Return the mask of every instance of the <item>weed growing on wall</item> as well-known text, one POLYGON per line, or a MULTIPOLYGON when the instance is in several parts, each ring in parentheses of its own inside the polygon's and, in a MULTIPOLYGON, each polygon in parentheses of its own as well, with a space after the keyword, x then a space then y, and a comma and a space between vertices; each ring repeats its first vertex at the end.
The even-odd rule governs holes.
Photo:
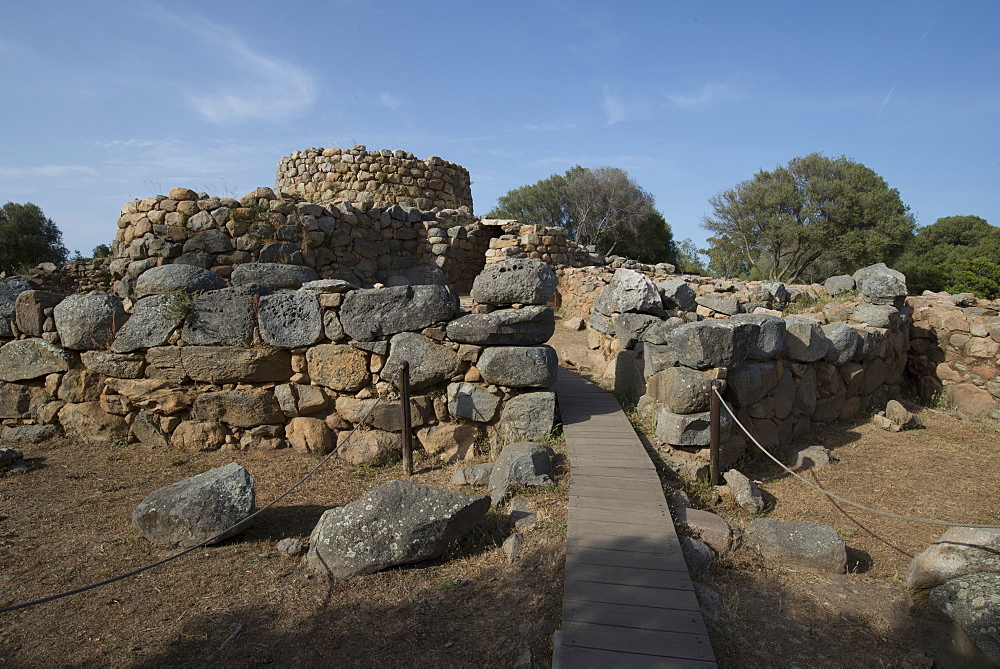
POLYGON ((187 318, 193 309, 196 300, 201 292, 189 292, 181 290, 177 290, 167 294, 169 299, 166 301, 163 312, 165 316, 179 321, 187 318))

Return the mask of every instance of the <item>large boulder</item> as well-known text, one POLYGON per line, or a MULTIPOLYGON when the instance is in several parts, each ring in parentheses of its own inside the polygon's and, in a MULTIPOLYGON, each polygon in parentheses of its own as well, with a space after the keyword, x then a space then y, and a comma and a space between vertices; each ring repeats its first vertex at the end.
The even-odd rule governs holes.
POLYGON ((322 419, 307 417, 295 417, 290 420, 285 430, 285 434, 292 448, 301 453, 306 454, 312 453, 319 455, 325 455, 334 449, 335 443, 335 436, 322 419))
POLYGON ((22 293, 31 289, 32 287, 28 281, 20 277, 15 277, 8 279, 0 280, 0 336, 7 337, 12 335, 11 324, 16 318, 16 304, 18 296, 22 293))
POLYGON ((310 348, 306 355, 309 376, 312 382, 331 389, 344 392, 357 392, 370 382, 369 353, 349 345, 321 344, 310 348))
POLYGON ((267 344, 280 348, 298 348, 310 346, 320 341, 324 334, 324 325, 317 293, 310 290, 302 290, 294 292, 283 292, 261 296, 257 316, 261 337, 267 344))
MULTIPOLYGON (((18 329, 22 333, 31 337, 40 337, 43 332, 43 327, 46 319, 45 310, 55 306, 64 299, 62 294, 39 290, 24 290, 16 295, 15 304, 15 321, 18 329)), ((0 293, 0 335, 5 336, 9 335, 9 322, 2 311, 3 297, 0 293), (7 332, 3 331, 6 326, 7 332)), ((8 287, 8 283, 0 283, 1 287, 8 287)))
POLYGON ((662 299, 657 288, 649 278, 638 272, 624 268, 618 268, 609 283, 593 302, 594 310, 611 317, 614 313, 636 312, 663 316, 665 312, 662 299))
POLYGON ((534 392, 518 395, 507 401, 502 410, 497 427, 501 440, 509 442, 520 441, 541 441, 549 438, 555 425, 556 417, 556 397, 554 392, 534 392))
POLYGON ((124 308, 122 298, 100 293, 93 293, 84 295, 70 295, 53 308, 53 316, 62 346, 69 349, 81 351, 86 350, 104 349, 109 346, 116 333, 129 317, 124 308))
POLYGON ((834 296, 855 291, 855 282, 853 277, 849 275, 838 275, 829 277, 823 284, 824 288, 829 295, 834 296))
POLYGON ((58 411, 58 419, 67 435, 71 438, 84 443, 97 444, 105 444, 110 441, 126 437, 130 429, 123 416, 106 413, 97 401, 79 403, 67 403, 58 411))
POLYGON ((491 422, 496 415, 501 398, 481 386, 465 382, 448 384, 447 393, 448 409, 450 414, 456 417, 479 422, 491 422))
POLYGON ((711 390, 713 379, 707 374, 685 367, 671 367, 650 376, 646 383, 646 394, 666 406, 671 411, 678 414, 689 414, 707 411, 710 405, 711 390))
POLYGON ((252 383, 264 383, 285 381, 292 375, 291 356, 288 351, 271 349, 257 349, 226 346, 188 346, 180 348, 181 361, 185 374, 195 381, 218 384, 254 382, 252 383))
POLYGON ((481 495, 466 495, 442 491, 411 482, 397 480, 378 486, 347 505, 325 511, 311 534, 307 563, 314 570, 334 578, 347 578, 357 575, 372 573, 398 565, 415 563, 441 556, 482 520, 490 508, 489 496, 481 495))
POLYGON ((135 292, 138 297, 177 292, 185 292, 189 293, 218 290, 227 287, 224 279, 208 270, 188 264, 168 264, 149 269, 142 273, 136 281, 135 292))
POLYGON ((339 445, 337 456, 350 464, 359 465, 365 464, 375 466, 386 464, 400 460, 402 455, 402 439, 400 434, 376 429, 357 430, 352 433, 343 433, 338 441, 339 445))
MULTIPOLYGON (((655 417, 655 437, 663 443, 675 446, 687 446, 704 447, 710 444, 711 415, 709 411, 689 414, 677 414, 670 411, 666 406, 658 405, 655 417)), ((720 439, 724 441, 728 438, 733 422, 728 412, 724 408, 720 412, 720 439)))
POLYGON ((558 366, 558 357, 554 350, 547 345, 526 347, 495 347, 486 349, 479 358, 477 366, 487 383, 510 387, 548 387, 555 383, 558 366))
POLYGON ((493 505, 495 506, 502 502, 516 486, 541 486, 554 485, 550 476, 554 454, 553 450, 545 444, 532 442, 519 442, 505 446, 492 468, 488 486, 493 505))
POLYGON ((89 351, 81 353, 81 361, 88 370, 107 376, 126 379, 141 378, 145 367, 145 358, 141 355, 118 354, 99 351, 89 351))
POLYGON ((865 297, 874 304, 893 305, 901 305, 907 294, 906 280, 905 275, 889 268, 882 262, 857 270, 853 276, 858 291, 865 297))
POLYGON ((390 341, 389 356, 380 374, 383 379, 392 380, 399 385, 396 375, 402 367, 404 361, 409 362, 409 375, 411 388, 416 390, 450 380, 457 373, 460 363, 453 350, 417 333, 403 332, 393 336, 390 341))
POLYGON ((320 278, 314 269, 305 266, 276 263, 244 263, 235 267, 230 278, 232 285, 258 285, 274 291, 284 289, 298 289, 305 283, 315 281, 320 278))
POLYGON ((340 313, 340 320, 344 330, 351 338, 361 341, 378 341, 402 332, 415 332, 439 322, 451 320, 458 308, 458 295, 451 286, 431 285, 416 286, 402 286, 354 291, 346 294, 340 313))
POLYGON ((64 372, 70 368, 71 360, 68 352, 43 340, 31 338, 11 341, 0 347, 0 381, 13 382, 37 378, 53 373, 64 372))
POLYGON ((259 294, 255 286, 242 286, 221 289, 199 295, 192 304, 185 320, 182 335, 183 339, 189 344, 203 345, 244 346, 252 343, 257 322, 254 305, 255 299, 259 294))
POLYGON ((860 339, 856 328, 842 322, 837 322, 820 326, 823 334, 827 341, 827 349, 825 355, 825 360, 836 365, 842 365, 852 360, 856 352, 860 339))
POLYGON ((541 260, 524 258, 508 260, 484 269, 474 280, 471 292, 472 299, 478 303, 499 306, 506 306, 514 304, 537 305, 545 304, 552 297, 558 285, 558 280, 551 266, 541 260))
POLYGON ((738 314, 730 317, 730 322, 741 323, 749 323, 758 327, 758 334, 755 345, 751 349, 747 356, 751 360, 770 360, 780 357, 785 349, 785 336, 786 328, 784 319, 770 314, 738 314))
POLYGON ((900 324, 902 317, 898 309, 889 305, 879 305, 863 303, 855 307, 851 315, 851 320, 858 323, 871 327, 880 328, 893 328, 900 324))
POLYGON ((935 656, 939 666, 1000 666, 1000 573, 971 573, 950 580, 932 589, 928 608, 921 622, 919 630, 926 644, 926 636, 937 637, 937 652, 935 656), (942 624, 936 629, 927 622, 937 618, 942 624))
POLYGON ((768 362, 745 362, 737 367, 729 370, 726 381, 728 395, 733 399, 737 406, 744 407, 750 406, 768 395, 778 384, 777 370, 774 363, 768 362))
POLYGON ((225 439, 230 434, 226 425, 217 421, 203 421, 189 420, 181 423, 176 427, 171 435, 171 446, 186 451, 215 451, 225 445, 225 439))
POLYGON ((164 294, 145 297, 135 302, 132 315, 118 332, 110 349, 116 353, 129 353, 145 348, 151 348, 165 345, 178 326, 186 308, 193 300, 193 297, 184 297, 178 294, 164 294))
POLYGON ((1000 574, 1000 530, 956 527, 951 527, 942 536, 913 559, 907 577, 907 585, 913 609, 922 609, 926 604, 930 591, 947 581, 977 572, 1000 574))
POLYGON ((267 424, 285 423, 285 417, 273 393, 264 389, 246 389, 241 390, 209 392, 201 393, 195 401, 192 410, 192 417, 197 420, 222 422, 236 427, 249 428, 267 424))
POLYGON ((509 309, 499 310, 486 314, 470 314, 450 322, 447 327, 447 335, 450 340, 462 343, 487 346, 507 345, 511 346, 540 344, 545 342, 554 334, 555 324, 555 317, 552 309, 545 306, 530 306, 520 309, 509 309))
POLYGON ((657 284, 662 294, 664 304, 669 308, 692 312, 697 308, 696 298, 696 292, 682 279, 675 279, 662 282, 657 284))
POLYGON ((683 365, 695 369, 706 369, 716 367, 734 367, 740 364, 752 350, 760 329, 754 324, 729 321, 707 320, 687 324, 674 329, 667 337, 667 345, 669 354, 683 365))
POLYGON ((828 341, 818 323, 814 320, 803 318, 786 318, 785 322, 786 334, 785 340, 787 357, 797 362, 814 362, 827 356, 828 341))
POLYGON ((237 463, 232 463, 166 486, 153 492, 138 505, 132 516, 133 525, 147 539, 157 544, 190 547, 214 538, 213 543, 240 533, 249 526, 247 520, 253 512, 255 504, 253 480, 249 473, 237 463))
POLYGON ((636 343, 643 339, 646 332, 653 327, 665 322, 654 315, 633 313, 616 314, 612 319, 614 334, 620 340, 622 348, 631 349, 635 347, 636 343))
POLYGON ((774 566, 842 574, 846 572, 847 560, 846 546, 833 527, 807 522, 785 522, 763 518, 753 520, 748 526, 743 537, 745 543, 759 552, 766 562, 774 566))

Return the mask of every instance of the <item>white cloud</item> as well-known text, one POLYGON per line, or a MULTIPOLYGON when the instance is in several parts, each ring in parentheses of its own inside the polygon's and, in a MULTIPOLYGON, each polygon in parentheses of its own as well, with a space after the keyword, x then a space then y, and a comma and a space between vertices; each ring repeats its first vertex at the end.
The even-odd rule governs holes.
POLYGON ((673 93, 665 94, 666 99, 672 104, 683 109, 692 109, 708 107, 723 102, 738 100, 744 97, 744 93, 740 88, 711 82, 705 84, 696 93, 673 93))
POLYGON ((605 88, 603 94, 603 98, 602 107, 606 117, 606 121, 605 125, 609 126, 620 122, 624 120, 626 116, 627 104, 621 97, 605 88))
POLYGON ((180 85, 191 107, 207 120, 221 126, 250 121, 285 121, 301 116, 313 106, 317 98, 317 82, 314 76, 299 66, 277 57, 268 56, 252 46, 231 30, 204 17, 186 13, 183 17, 175 15, 162 5, 152 2, 144 2, 139 5, 156 18, 168 21, 199 40, 203 48, 216 52, 236 67, 232 79, 241 81, 238 87, 217 89, 209 92, 180 85))
POLYGON ((530 123, 524 126, 524 130, 535 132, 542 131, 547 132, 551 131, 572 130, 580 127, 580 123, 568 122, 545 122, 541 123, 530 123))
POLYGON ((0 166, 0 178, 6 179, 29 178, 35 179, 91 176, 95 176, 99 173, 93 167, 85 165, 44 165, 40 166, 23 167, 0 166))
POLYGON ((395 110, 399 108, 402 104, 402 100, 399 98, 389 93, 384 92, 379 95, 379 104, 384 107, 395 110))

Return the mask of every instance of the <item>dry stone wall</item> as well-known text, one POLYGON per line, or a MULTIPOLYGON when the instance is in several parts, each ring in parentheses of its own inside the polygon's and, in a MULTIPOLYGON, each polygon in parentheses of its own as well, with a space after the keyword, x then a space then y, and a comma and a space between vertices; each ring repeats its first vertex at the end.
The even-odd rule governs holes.
POLYGON ((275 183, 276 190, 298 195, 309 202, 325 205, 341 202, 395 204, 407 203, 421 210, 465 208, 468 214, 473 210, 470 175, 465 168, 435 156, 423 159, 401 150, 368 150, 361 144, 350 149, 330 148, 311 148, 295 152, 279 161, 275 183))
POLYGON ((98 292, 67 296, 32 289, 23 279, 0 283, 0 305, 7 327, 0 350, 0 411, 6 443, 25 443, 51 434, 56 426, 81 441, 131 438, 153 447, 174 446, 185 450, 294 448, 303 453, 327 453, 368 414, 380 392, 389 400, 377 406, 339 457, 355 463, 382 463, 398 458, 401 442, 401 411, 394 384, 403 362, 408 362, 414 395, 409 412, 419 441, 427 452, 451 459, 468 458, 480 433, 489 433, 495 440, 544 439, 555 424, 555 396, 544 389, 555 381, 556 355, 545 343, 555 327, 553 311, 541 304, 550 298, 556 279, 549 266, 539 262, 537 266, 516 268, 502 276, 503 291, 490 287, 496 278, 477 279, 482 289, 476 314, 461 312, 454 288, 442 284, 361 289, 340 279, 311 280, 300 272, 282 273, 279 266, 241 265, 234 277, 240 282, 232 287, 208 270, 189 265, 167 265, 151 268, 137 278, 135 301, 98 292))
POLYGON ((553 265, 579 267, 591 265, 604 265, 604 259, 593 246, 583 248, 569 239, 567 229, 560 227, 548 227, 532 225, 521 225, 517 220, 503 220, 483 219, 482 224, 500 226, 504 233, 490 240, 489 249, 486 253, 486 266, 500 263, 511 258, 527 258, 538 259, 553 265))

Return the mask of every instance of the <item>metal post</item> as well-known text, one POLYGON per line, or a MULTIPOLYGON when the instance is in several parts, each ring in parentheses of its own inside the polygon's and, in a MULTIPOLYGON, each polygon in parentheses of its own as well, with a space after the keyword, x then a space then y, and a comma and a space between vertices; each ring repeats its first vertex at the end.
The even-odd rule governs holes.
POLYGON ((713 486, 719 485, 719 461, 720 439, 720 418, 721 406, 718 391, 719 385, 717 381, 713 381, 711 385, 710 398, 710 479, 713 486))
POLYGON ((408 361, 404 361, 402 366, 400 387, 402 418, 403 431, 402 432, 402 445, 403 449, 402 458, 404 475, 409 476, 413 475, 412 448, 412 430, 410 408, 410 388, 409 365, 408 361))

